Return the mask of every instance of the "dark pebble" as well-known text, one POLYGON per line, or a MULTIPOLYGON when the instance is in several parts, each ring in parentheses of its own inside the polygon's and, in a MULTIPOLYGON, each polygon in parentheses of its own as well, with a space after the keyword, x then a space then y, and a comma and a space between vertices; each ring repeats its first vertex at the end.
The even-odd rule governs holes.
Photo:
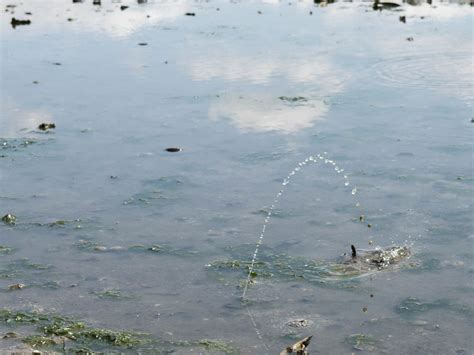
POLYGON ((183 150, 181 148, 173 147, 169 147, 171 148, 166 148, 165 151, 170 152, 179 152, 183 150))
POLYGON ((56 127, 54 123, 41 123, 38 127, 38 129, 45 131, 49 129, 55 129, 56 127))

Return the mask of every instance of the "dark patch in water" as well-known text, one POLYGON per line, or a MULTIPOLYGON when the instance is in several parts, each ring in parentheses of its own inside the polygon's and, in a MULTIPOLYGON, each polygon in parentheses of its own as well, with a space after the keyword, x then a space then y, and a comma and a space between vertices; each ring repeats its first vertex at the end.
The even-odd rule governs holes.
POLYGON ((166 148, 165 151, 175 153, 175 152, 179 152, 183 150, 181 148, 173 147, 168 147, 170 148, 166 148))
POLYGON ((18 26, 29 25, 31 24, 31 20, 27 19, 28 20, 23 20, 17 19, 14 17, 13 17, 10 22, 13 29, 14 29, 18 26))

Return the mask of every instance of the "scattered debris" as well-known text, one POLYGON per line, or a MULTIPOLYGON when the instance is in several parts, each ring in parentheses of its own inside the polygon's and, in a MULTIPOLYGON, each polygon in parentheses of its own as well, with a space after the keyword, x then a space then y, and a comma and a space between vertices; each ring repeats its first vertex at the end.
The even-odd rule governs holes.
POLYGON ((191 12, 187 12, 186 14, 185 12, 185 16, 195 16, 195 13, 191 12))
POLYGON ((173 147, 168 147, 170 148, 166 148, 165 151, 174 153, 175 152, 179 152, 183 150, 181 148, 173 147))
POLYGON ((293 103, 296 102, 305 102, 308 100, 304 97, 300 96, 291 97, 285 96, 281 96, 277 98, 281 99, 280 100, 293 103))
POLYGON ((17 26, 25 25, 29 25, 31 24, 31 20, 24 20, 16 19, 14 16, 11 20, 11 25, 14 29, 17 26))
POLYGON ((309 324, 310 326, 310 321, 309 321, 305 319, 294 319, 296 320, 291 320, 286 323, 287 326, 296 328, 300 328, 307 327, 309 324))
POLYGON ((51 129, 55 129, 56 127, 54 123, 42 123, 38 126, 38 130, 39 129, 43 131, 45 131, 51 129))
POLYGON ((303 355, 308 353, 304 350, 309 346, 312 336, 309 336, 305 338, 288 347, 279 354, 281 355, 295 353, 298 355, 303 355))
POLYGON ((2 217, 2 221, 7 224, 14 225, 16 222, 17 217, 15 215, 11 214, 8 214, 2 217))

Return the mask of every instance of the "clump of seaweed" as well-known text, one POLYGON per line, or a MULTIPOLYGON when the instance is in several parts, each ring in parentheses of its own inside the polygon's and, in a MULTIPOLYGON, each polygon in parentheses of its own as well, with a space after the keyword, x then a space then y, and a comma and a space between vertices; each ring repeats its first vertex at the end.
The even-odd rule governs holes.
POLYGON ((86 346, 95 345, 91 343, 97 342, 98 347, 111 346, 109 345, 127 348, 146 342, 144 335, 135 332, 121 331, 90 327, 81 322, 56 314, 49 314, 32 311, 33 312, 17 312, 5 309, 0 309, 0 320, 7 324, 17 326, 27 324, 36 325, 36 331, 41 334, 33 334, 25 337, 21 340, 33 347, 53 347, 58 344, 58 337, 64 340, 73 341, 86 346))
POLYGON ((85 323, 65 316, 34 311, 14 311, 6 309, 0 309, 0 321, 11 327, 22 327, 29 326, 28 329, 34 328, 33 334, 29 334, 18 339, 34 348, 46 348, 50 350, 65 352, 67 343, 67 353, 86 354, 105 351, 111 352, 114 347, 120 352, 129 351, 149 351, 161 353, 175 352, 179 349, 183 349, 195 347, 211 352, 218 352, 228 354, 239 353, 238 349, 220 340, 212 340, 206 339, 187 341, 174 341, 153 339, 143 333, 129 331, 90 327, 85 323))

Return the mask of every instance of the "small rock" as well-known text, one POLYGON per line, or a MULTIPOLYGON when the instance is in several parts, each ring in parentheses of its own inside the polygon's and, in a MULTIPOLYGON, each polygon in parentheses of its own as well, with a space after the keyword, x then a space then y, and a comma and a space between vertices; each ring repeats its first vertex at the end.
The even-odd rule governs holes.
POLYGON ((101 5, 101 0, 93 0, 93 5, 101 5))
POLYGON ((363 307, 362 311, 365 313, 369 310, 368 309, 367 307, 363 307))
POLYGON ((140 46, 146 46, 149 44, 145 42, 142 42, 137 44, 140 46))
POLYGON ((414 38, 410 36, 411 37, 407 37, 406 40, 412 42, 410 41, 414 41, 414 38))
POLYGON ((35 84, 39 84, 39 82, 38 81, 34 81, 31 83, 35 84))
POLYGON ((170 152, 179 152, 183 150, 181 148, 173 147, 168 147, 170 148, 166 148, 165 151, 170 152))
POLYGON ((120 10, 123 11, 129 8, 129 6, 123 5, 121 7, 120 5, 120 10))
POLYGON ((399 21, 405 23, 406 23, 406 16, 399 16, 399 21))
POLYGON ((185 12, 185 16, 195 16, 195 13, 191 12, 187 12, 186 14, 185 12))
POLYGON ((16 222, 17 217, 15 215, 11 214, 6 214, 6 215, 2 217, 2 221, 7 224, 14 225, 16 222))
POLYGON ((42 123, 38 126, 38 130, 39 129, 43 131, 45 131, 49 129, 55 129, 56 127, 54 123, 42 123))
POLYGON ((24 288, 25 286, 24 284, 18 283, 17 284, 13 284, 8 286, 8 289, 11 290, 19 290, 24 288))
POLYGON ((68 17, 67 21, 71 22, 75 20, 73 18, 69 18, 68 17))

